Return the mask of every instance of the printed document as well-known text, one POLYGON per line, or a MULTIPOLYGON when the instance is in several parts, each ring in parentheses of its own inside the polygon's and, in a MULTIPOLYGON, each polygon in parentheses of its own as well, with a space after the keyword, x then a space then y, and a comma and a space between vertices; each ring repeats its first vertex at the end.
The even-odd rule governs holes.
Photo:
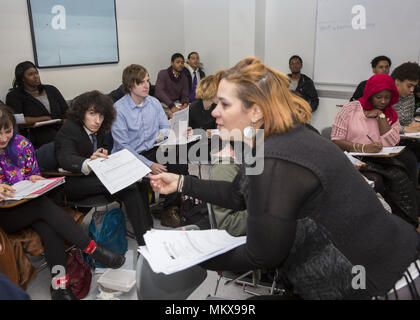
POLYGON ((401 152, 405 147, 406 146, 397 146, 395 147, 383 147, 381 151, 377 153, 371 153, 353 152, 348 153, 353 156, 373 156, 388 155, 397 154, 401 152))
POLYGON ((191 267, 209 259, 238 247, 246 242, 246 236, 238 237, 234 237, 230 235, 224 230, 210 229, 212 230, 190 230, 186 231, 178 230, 160 230, 152 229, 151 231, 147 231, 144 237, 146 245, 138 248, 138 250, 148 262, 152 270, 157 273, 171 274, 191 267))
POLYGON ((61 184, 65 182, 64 177, 59 177, 55 178, 39 180, 33 182, 29 180, 22 180, 12 186, 16 191, 13 197, 7 199, 10 200, 19 200, 27 198, 35 198, 47 192, 61 184))
POLYGON ((53 120, 48 120, 34 123, 34 127, 38 127, 47 125, 57 123, 61 123, 62 121, 62 119, 51 119, 53 120))
POLYGON ((344 153, 351 162, 353 165, 358 166, 362 165, 364 163, 358 159, 354 157, 346 151, 344 151, 344 153))
POLYGON ((189 121, 189 107, 186 108, 173 113, 173 117, 171 121, 170 127, 169 134, 168 138, 159 143, 158 143, 153 146, 168 146, 173 145, 186 144, 200 139, 202 137, 199 135, 193 135, 187 138, 187 132, 189 121))
POLYGON ((152 171, 149 168, 129 151, 124 149, 108 156, 108 159, 103 158, 99 158, 89 161, 88 165, 94 172, 102 183, 112 195, 113 194, 138 181, 152 171))
POLYGON ((20 114, 14 114, 15 120, 16 120, 16 124, 22 124, 26 123, 25 119, 24 118, 24 114, 22 113, 20 114))

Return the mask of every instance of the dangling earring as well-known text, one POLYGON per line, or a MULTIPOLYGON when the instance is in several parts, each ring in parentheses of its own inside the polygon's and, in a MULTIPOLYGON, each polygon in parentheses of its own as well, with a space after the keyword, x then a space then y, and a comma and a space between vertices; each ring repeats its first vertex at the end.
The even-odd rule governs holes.
POLYGON ((254 123, 251 124, 251 125, 244 128, 243 131, 244 137, 249 140, 253 139, 255 135, 255 130, 252 124, 254 123))

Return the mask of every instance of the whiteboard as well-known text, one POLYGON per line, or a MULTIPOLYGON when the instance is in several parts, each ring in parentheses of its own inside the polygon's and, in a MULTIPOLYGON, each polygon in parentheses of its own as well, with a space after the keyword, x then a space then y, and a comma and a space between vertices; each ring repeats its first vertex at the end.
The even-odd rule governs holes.
POLYGON ((314 82, 319 83, 355 85, 373 75, 370 63, 373 58, 380 55, 385 55, 391 58, 392 62, 391 71, 403 62, 412 61, 420 62, 420 0, 318 0, 317 5, 314 69, 314 82), (362 5, 365 10, 365 29, 354 29, 352 22, 356 22, 356 27, 363 25, 359 19, 360 9, 352 13, 353 6, 362 5))

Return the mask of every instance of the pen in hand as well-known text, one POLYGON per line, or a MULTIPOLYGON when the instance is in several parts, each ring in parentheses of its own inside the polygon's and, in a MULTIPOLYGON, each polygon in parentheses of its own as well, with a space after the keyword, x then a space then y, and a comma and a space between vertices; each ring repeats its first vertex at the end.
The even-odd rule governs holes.
POLYGON ((376 144, 372 138, 368 135, 367 134, 367 138, 374 144, 376 144))

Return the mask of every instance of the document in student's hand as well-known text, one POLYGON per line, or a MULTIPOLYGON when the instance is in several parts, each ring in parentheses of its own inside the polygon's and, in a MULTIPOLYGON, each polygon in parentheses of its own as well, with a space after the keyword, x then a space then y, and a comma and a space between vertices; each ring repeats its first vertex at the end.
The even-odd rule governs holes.
POLYGON ((65 177, 58 177, 54 178, 39 180, 33 182, 29 180, 22 180, 12 186, 15 191, 14 196, 7 200, 18 200, 30 198, 35 198, 51 190, 65 182, 65 177))
POLYGON ((405 146, 397 146, 395 147, 383 147, 381 151, 377 153, 371 153, 353 152, 348 153, 353 156, 377 156, 392 155, 401 153, 405 146))
POLYGON ((189 120, 189 107, 178 111, 174 113, 171 122, 168 138, 159 143, 155 144, 155 146, 165 146, 185 144, 198 140, 202 137, 199 135, 193 135, 187 138, 187 132, 189 120))
POLYGON ((103 158, 99 158, 89 161, 88 165, 111 194, 113 194, 138 181, 152 171, 149 168, 129 151, 126 149, 121 150, 108 156, 108 159, 103 158))
POLYGON ((51 119, 53 120, 49 120, 37 122, 34 123, 34 127, 38 127, 47 125, 51 124, 60 123, 62 122, 62 119, 51 119))
POLYGON ((24 118, 24 114, 22 113, 20 114, 14 114, 15 120, 16 120, 16 124, 22 124, 26 123, 25 119, 24 118))
POLYGON ((190 230, 186 231, 178 230, 159 230, 153 229, 144 235, 145 245, 138 248, 138 250, 148 262, 152 270, 156 273, 170 274, 187 269, 202 262, 231 250, 246 243, 246 236, 238 237, 234 237, 230 235, 224 230, 210 229, 212 230, 190 230))

